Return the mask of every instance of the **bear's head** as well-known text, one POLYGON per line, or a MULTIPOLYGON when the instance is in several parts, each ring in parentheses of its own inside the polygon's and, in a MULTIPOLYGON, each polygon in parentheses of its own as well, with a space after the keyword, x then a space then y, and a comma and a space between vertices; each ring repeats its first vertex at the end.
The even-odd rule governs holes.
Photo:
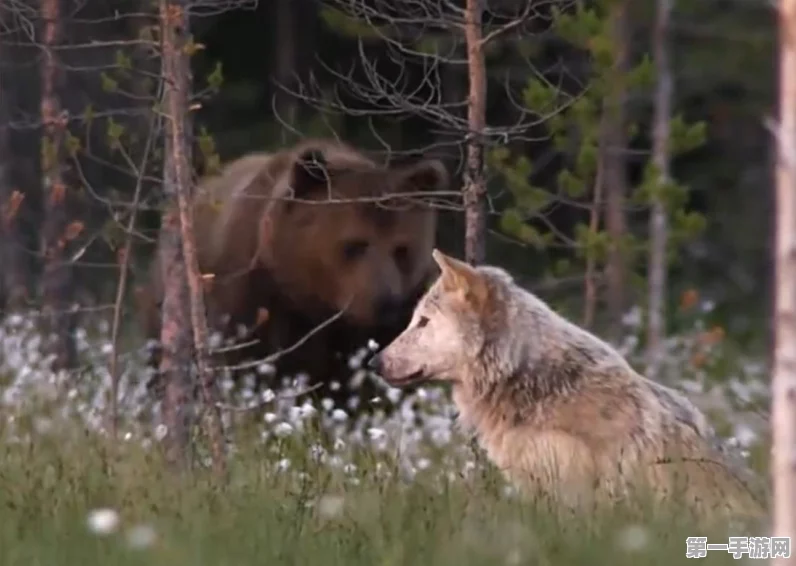
POLYGON ((384 166, 357 155, 335 155, 317 148, 309 148, 298 153, 279 182, 285 185, 274 192, 284 194, 264 217, 260 231, 262 259, 281 289, 301 309, 330 316, 342 310, 341 318, 354 324, 371 327, 393 326, 408 315, 427 282, 433 266, 431 253, 435 243, 436 213, 428 197, 448 187, 449 179, 445 166, 438 160, 424 159, 384 166))

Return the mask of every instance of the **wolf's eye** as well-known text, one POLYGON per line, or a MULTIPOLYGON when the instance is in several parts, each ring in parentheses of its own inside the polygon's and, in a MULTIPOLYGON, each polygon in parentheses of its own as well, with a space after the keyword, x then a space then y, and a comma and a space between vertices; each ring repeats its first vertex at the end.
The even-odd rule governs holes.
POLYGON ((345 243, 342 250, 343 255, 346 260, 354 260, 359 258, 364 255, 369 245, 367 241, 363 240, 354 240, 345 243))
POLYGON ((418 321, 417 326, 418 328, 422 328, 426 326, 429 322, 429 318, 425 316, 422 316, 418 321))

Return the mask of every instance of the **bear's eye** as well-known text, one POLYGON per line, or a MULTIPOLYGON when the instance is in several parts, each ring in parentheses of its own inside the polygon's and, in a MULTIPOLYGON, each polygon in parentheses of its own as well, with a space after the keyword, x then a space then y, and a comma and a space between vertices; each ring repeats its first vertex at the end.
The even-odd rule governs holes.
POLYGON ((409 258, 409 248, 404 245, 396 247, 393 253, 396 262, 400 265, 405 265, 409 258))
POLYGON ((425 316, 422 316, 418 321, 417 326, 418 328, 422 328, 426 326, 429 322, 429 318, 425 316))
POLYGON ((361 240, 354 240, 344 244, 343 249, 343 254, 346 260, 354 260, 364 255, 369 245, 367 241, 361 240))

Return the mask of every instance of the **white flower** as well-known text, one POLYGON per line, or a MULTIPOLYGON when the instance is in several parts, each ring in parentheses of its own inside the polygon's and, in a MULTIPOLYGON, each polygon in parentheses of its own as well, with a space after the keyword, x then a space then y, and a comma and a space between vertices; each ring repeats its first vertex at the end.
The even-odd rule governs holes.
POLYGON ((324 447, 318 444, 313 444, 310 448, 310 455, 313 459, 318 460, 322 460, 326 453, 324 447))
POLYGON ((631 525, 621 530, 618 536, 618 543, 620 547, 627 551, 636 551, 641 549, 647 545, 649 538, 648 532, 644 527, 637 525, 631 525))
POLYGON ((376 440, 386 437, 386 433, 383 429, 372 427, 367 430, 367 432, 371 439, 376 440))
POLYGON ((89 513, 88 522, 89 529, 93 532, 100 535, 109 534, 115 531, 119 523, 119 518, 118 514, 115 510, 108 508, 99 508, 89 513))
POLYGON ((302 418, 307 418, 312 416, 317 413, 317 409, 309 402, 305 402, 300 408, 300 413, 302 418))
POLYGON ((156 539, 156 535, 155 531, 150 525, 137 525, 128 530, 126 538, 129 546, 136 549, 141 549, 149 547, 153 545, 156 539))
POLYGON ((168 427, 164 424, 158 424, 155 430, 155 436, 156 440, 161 441, 165 438, 168 432, 168 427))
POLYGON ((622 316, 622 323, 626 326, 634 328, 640 326, 642 319, 642 313, 640 307, 634 306, 627 312, 622 316))
POLYGON ((275 373, 275 369, 273 365, 265 363, 258 365, 257 370, 258 374, 263 375, 271 375, 275 373))
POLYGON ((345 501, 342 496, 325 495, 319 499, 317 508, 320 515, 326 519, 333 519, 340 516, 343 510, 345 501))
POLYGON ((387 396, 390 401, 395 404, 399 401, 403 393, 401 389, 397 388, 392 388, 392 387, 387 390, 387 396))
POLYGON ((274 427, 274 434, 279 437, 284 437, 289 436, 293 432, 293 428, 290 424, 285 422, 281 422, 274 427))

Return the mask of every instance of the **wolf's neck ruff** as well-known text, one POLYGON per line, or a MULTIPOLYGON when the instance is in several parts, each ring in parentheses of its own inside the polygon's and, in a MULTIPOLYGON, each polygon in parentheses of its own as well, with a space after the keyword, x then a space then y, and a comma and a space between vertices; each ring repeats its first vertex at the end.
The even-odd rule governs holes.
POLYGON ((601 374, 612 367, 625 371, 632 371, 625 360, 602 340, 569 322, 528 291, 519 288, 511 289, 512 282, 503 274, 498 274, 490 283, 490 294, 504 307, 500 309, 505 320, 496 325, 492 319, 492 326, 505 327, 509 319, 525 321, 524 330, 521 334, 507 336, 499 332, 488 334, 472 379, 475 395, 483 398, 486 403, 514 398, 525 403, 544 402, 548 397, 570 395, 586 381, 598 379, 601 374))

